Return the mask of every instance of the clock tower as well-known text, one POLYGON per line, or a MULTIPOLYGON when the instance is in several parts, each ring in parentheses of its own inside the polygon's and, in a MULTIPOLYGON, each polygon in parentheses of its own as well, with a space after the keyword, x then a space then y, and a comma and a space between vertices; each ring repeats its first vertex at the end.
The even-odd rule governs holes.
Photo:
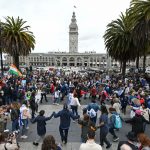
POLYGON ((76 23, 76 19, 75 12, 73 12, 72 19, 71 20, 71 24, 69 26, 69 53, 78 53, 78 27, 76 23))

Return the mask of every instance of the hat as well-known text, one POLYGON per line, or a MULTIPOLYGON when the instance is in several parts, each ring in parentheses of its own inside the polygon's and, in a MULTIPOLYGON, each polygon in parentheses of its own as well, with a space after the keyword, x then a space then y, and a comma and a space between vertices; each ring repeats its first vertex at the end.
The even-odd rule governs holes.
POLYGON ((136 137, 134 132, 130 131, 129 133, 128 131, 127 138, 131 141, 136 141, 136 137))
POLYGON ((137 110, 136 109, 135 114, 140 115, 141 115, 142 111, 141 110, 137 110))

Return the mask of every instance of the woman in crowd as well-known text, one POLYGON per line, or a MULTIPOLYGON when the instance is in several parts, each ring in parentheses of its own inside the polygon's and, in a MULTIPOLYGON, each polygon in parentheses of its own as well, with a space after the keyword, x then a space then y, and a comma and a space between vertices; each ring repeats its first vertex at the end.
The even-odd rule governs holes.
POLYGON ((36 139, 37 140, 33 142, 33 145, 38 146, 39 143, 38 142, 42 139, 44 139, 46 132, 46 121, 50 120, 53 116, 54 114, 54 112, 52 113, 50 117, 46 117, 44 116, 45 112, 46 111, 42 110, 38 113, 40 114, 34 119, 33 119, 32 123, 38 122, 37 123, 37 133, 39 137, 36 139))
POLYGON ((29 112, 29 110, 27 106, 29 106, 27 104, 27 100, 26 102, 25 100, 20 108, 20 118, 21 122, 20 120, 21 123, 20 124, 22 129, 21 130, 21 136, 22 134, 21 138, 25 139, 28 137, 24 134, 26 134, 26 131, 28 123, 28 119, 32 117, 31 116, 29 112))
POLYGON ((78 106, 82 107, 81 106, 81 104, 79 102, 77 93, 75 92, 73 96, 72 100, 70 104, 71 106, 72 112, 74 115, 78 115, 78 106))
POLYGON ((145 119, 142 115, 141 112, 142 114, 141 110, 136 110, 135 112, 135 116, 131 119, 124 121, 127 123, 131 123, 132 125, 132 130, 135 134, 136 136, 140 133, 144 133, 143 127, 143 123, 146 122, 148 123, 147 119, 146 121, 145 119))
POLYGON ((12 123, 12 131, 16 131, 19 130, 19 114, 20 116, 19 104, 17 102, 13 102, 11 105, 11 110, 10 114, 12 123))
POLYGON ((101 115, 99 121, 99 126, 97 127, 100 127, 100 145, 103 146, 105 142, 106 146, 107 144, 106 148, 110 148, 112 144, 110 144, 110 143, 107 139, 107 135, 109 131, 108 120, 108 112, 106 106, 102 105, 101 108, 101 115))
POLYGON ((141 145, 139 149, 140 150, 150 150, 150 138, 146 135, 143 133, 142 133, 138 135, 138 141, 139 141, 141 145))
POLYGON ((51 135, 47 135, 44 139, 43 141, 41 150, 62 150, 60 146, 56 144, 54 137, 51 135))

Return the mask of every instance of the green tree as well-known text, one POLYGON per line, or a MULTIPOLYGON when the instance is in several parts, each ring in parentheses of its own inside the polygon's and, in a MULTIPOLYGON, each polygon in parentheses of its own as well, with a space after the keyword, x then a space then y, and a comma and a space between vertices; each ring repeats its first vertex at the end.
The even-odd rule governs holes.
POLYGON ((134 25, 133 33, 134 41, 135 46, 136 44, 137 50, 137 61, 136 66, 138 69, 139 65, 139 57, 144 56, 143 63, 143 70, 145 70, 146 59, 146 55, 150 53, 150 48, 149 50, 150 44, 150 0, 132 0, 131 3, 130 9, 129 10, 130 16, 134 25))
POLYGON ((113 21, 107 25, 107 29, 104 35, 104 40, 106 49, 109 55, 114 59, 121 62, 122 64, 122 74, 125 75, 126 66, 126 62, 130 60, 135 60, 136 56, 136 54, 135 47, 133 42, 132 31, 133 27, 130 19, 128 11, 127 10, 125 14, 121 13, 120 17, 117 20, 113 21))
POLYGON ((3 24, 3 29, 4 45, 4 51, 12 56, 13 60, 13 63, 17 66, 15 67, 19 68, 19 56, 28 56, 32 49, 34 49, 35 42, 35 38, 32 32, 30 31, 29 30, 30 26, 26 26, 26 21, 22 21, 24 20, 18 17, 15 20, 14 17, 9 17, 9 16, 5 18, 5 22, 3 24))

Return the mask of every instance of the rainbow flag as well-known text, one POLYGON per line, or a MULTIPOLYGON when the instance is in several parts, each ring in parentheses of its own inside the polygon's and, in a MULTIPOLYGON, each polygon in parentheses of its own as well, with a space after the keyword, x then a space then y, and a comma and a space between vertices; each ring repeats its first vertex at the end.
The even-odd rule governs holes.
POLYGON ((9 71, 10 74, 18 76, 22 76, 21 72, 17 69, 15 65, 11 64, 9 71))

